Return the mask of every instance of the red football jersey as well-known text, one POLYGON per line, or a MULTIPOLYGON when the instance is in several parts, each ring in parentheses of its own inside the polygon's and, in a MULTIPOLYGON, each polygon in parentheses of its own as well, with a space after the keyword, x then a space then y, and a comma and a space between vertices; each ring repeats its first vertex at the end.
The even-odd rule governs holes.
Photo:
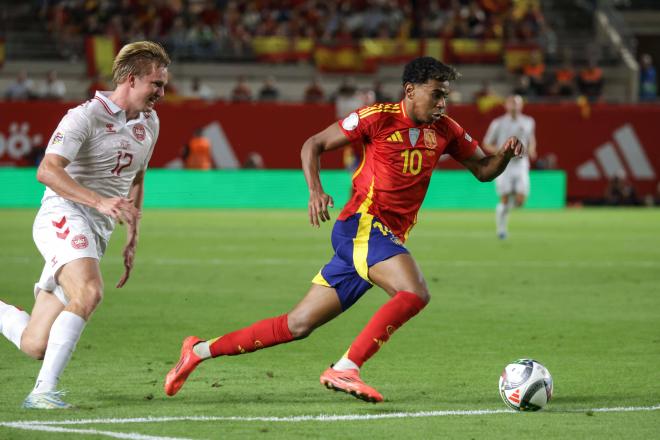
POLYGON ((385 223, 398 238, 405 241, 416 220, 417 214, 427 191, 431 176, 441 154, 449 154, 457 160, 462 161, 473 155, 478 145, 457 122, 446 116, 430 124, 417 125, 407 116, 403 102, 397 103, 381 103, 362 108, 339 121, 339 127, 351 142, 361 142, 363 146, 363 159, 353 176, 354 193, 337 219, 343 220, 358 212, 366 212, 377 217, 385 223))

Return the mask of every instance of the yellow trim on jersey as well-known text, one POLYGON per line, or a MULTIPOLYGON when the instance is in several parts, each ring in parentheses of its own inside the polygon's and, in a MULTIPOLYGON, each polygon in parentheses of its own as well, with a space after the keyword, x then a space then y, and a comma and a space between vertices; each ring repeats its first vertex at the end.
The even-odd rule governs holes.
POLYGON ((356 178, 359 175, 363 168, 365 164, 366 160, 366 146, 363 142, 362 147, 362 160, 359 166, 353 174, 351 178, 352 180, 356 178))
POLYGON ((407 241, 409 234, 415 225, 417 221, 417 215, 415 215, 415 217, 410 225, 404 234, 404 241, 407 241))
POLYGON ((392 113, 397 114, 402 112, 398 109, 375 109, 363 114, 360 114, 360 119, 363 119, 373 114, 380 113, 392 113))
POLYGON ((313 278, 312 283, 314 284, 321 285, 327 287, 331 287, 330 284, 326 281, 324 277, 322 275, 320 270, 319 273, 313 278))
POLYGON ((371 281, 368 276, 368 266, 367 261, 369 238, 372 226, 373 216, 367 212, 373 201, 372 199, 373 195, 374 181, 375 177, 373 177, 367 196, 356 212, 361 214, 360 217, 356 236, 353 240, 354 244, 353 253, 353 263, 356 270, 360 277, 371 283, 371 281))
POLYGON ((402 143, 403 141, 403 139, 401 133, 397 130, 391 135, 387 138, 387 141, 392 142, 398 143, 402 143))

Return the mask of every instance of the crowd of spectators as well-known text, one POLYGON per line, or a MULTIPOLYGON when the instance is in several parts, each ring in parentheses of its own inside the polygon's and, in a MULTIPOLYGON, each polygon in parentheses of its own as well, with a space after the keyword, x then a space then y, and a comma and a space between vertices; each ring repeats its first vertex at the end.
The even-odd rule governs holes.
POLYGON ((73 56, 80 53, 81 37, 92 35, 109 35, 123 43, 147 38, 162 43, 175 58, 214 58, 219 56, 238 57, 250 54, 252 38, 260 36, 282 36, 292 38, 309 38, 325 44, 341 44, 352 43, 361 38, 498 38, 506 42, 541 43, 546 40, 548 28, 537 0, 516 1, 512 0, 417 0, 412 2, 405 0, 253 0, 249 1, 219 0, 54 0, 42 3, 39 16, 55 40, 62 56, 73 56))
POLYGON ((66 92, 66 87, 63 81, 59 80, 57 76, 57 72, 54 70, 48 71, 43 81, 36 83, 30 78, 25 70, 20 70, 14 81, 8 85, 3 94, 4 99, 8 101, 20 101, 36 99, 47 100, 59 100, 63 99, 66 92))

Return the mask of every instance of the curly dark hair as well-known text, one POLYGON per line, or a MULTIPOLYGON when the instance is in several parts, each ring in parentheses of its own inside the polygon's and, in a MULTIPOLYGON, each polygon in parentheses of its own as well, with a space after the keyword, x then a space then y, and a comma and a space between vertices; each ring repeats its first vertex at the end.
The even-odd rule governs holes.
POLYGON ((432 57, 419 57, 414 59, 405 65, 402 80, 402 84, 410 83, 417 84, 424 84, 430 79, 434 79, 441 82, 448 81, 452 81, 458 79, 460 75, 453 67, 445 64, 432 57))

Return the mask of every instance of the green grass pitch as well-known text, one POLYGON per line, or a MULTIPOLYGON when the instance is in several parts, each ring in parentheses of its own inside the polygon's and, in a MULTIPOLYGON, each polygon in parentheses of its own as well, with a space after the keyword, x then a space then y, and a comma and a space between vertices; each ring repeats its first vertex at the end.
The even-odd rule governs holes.
MULTIPOLYGON (((40 364, 17 351, 9 342, 0 338, 0 439, 169 438, 185 439, 242 438, 461 438, 470 439, 515 438, 658 438, 660 427, 660 210, 572 210, 556 211, 517 211, 512 214, 509 240, 502 242, 494 238, 494 212, 423 211, 407 245, 422 267, 432 294, 431 304, 401 329, 363 369, 363 378, 384 394, 386 401, 375 406, 323 388, 317 380, 321 371, 338 358, 387 296, 376 287, 351 309, 304 340, 246 355, 212 360, 201 365, 177 396, 167 399, 162 390, 163 377, 178 357, 181 339, 193 333, 206 339, 289 310, 307 290, 311 279, 331 255, 329 223, 316 230, 308 226, 306 211, 228 210, 149 210, 145 212, 134 273, 125 289, 113 289, 122 271, 123 230, 119 228, 102 263, 106 286, 105 299, 86 329, 60 384, 78 409, 61 412, 36 412, 19 409, 37 374, 40 364), (439 411, 506 409, 497 392, 498 377, 505 364, 520 357, 533 357, 546 365, 555 379, 555 397, 540 413, 489 413, 473 415, 444 414, 439 411), (45 432, 5 426, 8 421, 99 419, 79 425, 41 425, 66 432, 45 432), (257 420, 160 421, 110 424, 108 418, 186 417, 261 417, 257 420), (292 421, 290 416, 355 415, 356 420, 292 421), (647 407, 636 411, 599 412, 594 409, 647 407), (366 415, 392 416, 403 412, 399 418, 365 419, 366 415)), ((30 237, 35 210, 4 210, 0 212, 0 298, 28 309, 32 307, 32 288, 44 264, 30 237)))

